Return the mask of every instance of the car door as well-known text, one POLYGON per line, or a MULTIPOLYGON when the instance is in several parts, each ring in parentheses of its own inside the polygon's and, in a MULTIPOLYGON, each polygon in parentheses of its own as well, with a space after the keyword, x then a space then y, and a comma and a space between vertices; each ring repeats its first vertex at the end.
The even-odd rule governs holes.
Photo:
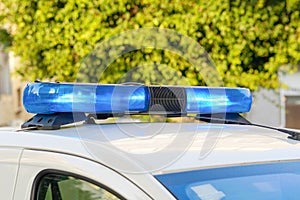
POLYGON ((7 148, 0 148, 0 189, 1 199, 4 199, 9 200, 13 199, 13 196, 18 169, 18 165, 22 150, 23 149, 7 148))
POLYGON ((56 152, 33 150, 24 150, 20 163, 20 166, 14 196, 14 200, 83 200, 106 199, 151 199, 147 194, 136 185, 117 172, 109 168, 91 160, 77 156, 56 152))

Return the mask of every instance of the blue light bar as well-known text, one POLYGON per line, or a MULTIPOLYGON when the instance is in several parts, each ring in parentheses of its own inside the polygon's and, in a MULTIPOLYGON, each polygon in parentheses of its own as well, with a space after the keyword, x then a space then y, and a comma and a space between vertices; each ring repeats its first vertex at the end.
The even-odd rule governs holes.
POLYGON ((85 84, 57 83, 48 83, 40 82, 28 84, 24 90, 23 101, 26 110, 31 113, 42 114, 77 112, 107 114, 122 113, 127 114, 150 113, 166 114, 171 113, 176 113, 187 114, 192 113, 196 114, 207 113, 241 113, 249 111, 252 103, 252 97, 250 91, 244 88, 221 88, 199 87, 185 87, 163 86, 153 86, 113 85, 85 84))

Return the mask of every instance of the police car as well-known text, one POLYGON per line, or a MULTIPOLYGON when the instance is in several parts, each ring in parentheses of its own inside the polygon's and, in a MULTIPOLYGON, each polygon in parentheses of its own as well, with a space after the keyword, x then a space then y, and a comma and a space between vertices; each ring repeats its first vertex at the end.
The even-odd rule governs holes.
POLYGON ((240 88, 221 88, 131 85, 108 85, 35 82, 27 85, 24 91, 23 103, 28 112, 36 114, 33 118, 24 123, 20 129, 0 128, 0 189, 1 199, 28 200, 73 200, 116 199, 198 199, 204 200, 235 199, 300 199, 300 150, 299 133, 290 130, 274 128, 251 123, 238 114, 248 112, 251 106, 252 98, 248 89, 240 88), (143 122, 144 117, 158 116, 155 122, 143 122), (190 121, 182 120, 186 118, 190 121))

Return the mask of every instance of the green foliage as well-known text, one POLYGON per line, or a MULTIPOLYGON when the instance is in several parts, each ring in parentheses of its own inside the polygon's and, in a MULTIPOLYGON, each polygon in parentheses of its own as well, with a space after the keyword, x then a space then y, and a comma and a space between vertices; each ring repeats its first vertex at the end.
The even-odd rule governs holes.
POLYGON ((6 48, 11 46, 12 42, 12 38, 11 37, 7 31, 8 30, 2 29, 0 29, 0 46, 2 45, 5 50, 6 48))
MULTIPOLYGON (((108 55, 114 54, 111 48, 102 54, 98 53, 90 53, 101 47, 101 42, 119 33, 133 29, 148 27, 168 28, 190 37, 199 43, 210 55, 223 81, 225 86, 244 86, 256 91, 259 87, 276 88, 280 86, 277 74, 281 66, 285 66, 286 73, 294 71, 300 60, 300 9, 298 0, 281 1, 259 0, 241 1, 243 0, 194 1, 165 0, 161 1, 147 0, 122 0, 116 1, 94 0, 55 0, 51 1, 25 0, 0 0, 1 22, 11 24, 10 33, 13 37, 13 43, 11 49, 22 58, 22 65, 16 70, 24 79, 31 80, 38 78, 42 80, 69 81, 74 81, 84 73, 88 76, 97 75, 96 81, 111 83, 131 81, 143 82, 147 84, 181 84, 202 85, 208 84, 205 78, 210 72, 205 73, 193 65, 186 57, 175 52, 159 49, 143 47, 139 49, 128 47, 131 51, 117 57, 99 77, 96 69, 88 70, 85 65, 102 65, 108 55)), ((196 53, 188 50, 189 44, 174 44, 181 48, 186 48, 186 55, 196 53)), ((171 45, 181 40, 174 40, 170 37, 167 41, 157 41, 171 45)))

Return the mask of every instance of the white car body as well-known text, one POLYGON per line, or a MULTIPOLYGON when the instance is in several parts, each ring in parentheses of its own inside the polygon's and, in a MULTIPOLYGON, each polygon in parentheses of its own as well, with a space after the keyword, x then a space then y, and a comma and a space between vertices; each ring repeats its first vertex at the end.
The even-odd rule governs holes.
MULTIPOLYGON (((90 125, 84 124, 66 127, 59 130, 18 130, 10 128, 0 128, 0 189, 1 199, 24 200, 34 199, 33 194, 36 190, 35 186, 37 178, 42 172, 53 171, 65 172, 91 180, 104 186, 126 199, 177 199, 154 177, 158 175, 195 170, 266 163, 300 161, 300 141, 289 139, 287 134, 278 131, 246 125, 235 125, 192 123, 122 123, 118 124, 108 124, 90 125)), ((210 199, 222 199, 220 198, 211 197, 210 199)))

